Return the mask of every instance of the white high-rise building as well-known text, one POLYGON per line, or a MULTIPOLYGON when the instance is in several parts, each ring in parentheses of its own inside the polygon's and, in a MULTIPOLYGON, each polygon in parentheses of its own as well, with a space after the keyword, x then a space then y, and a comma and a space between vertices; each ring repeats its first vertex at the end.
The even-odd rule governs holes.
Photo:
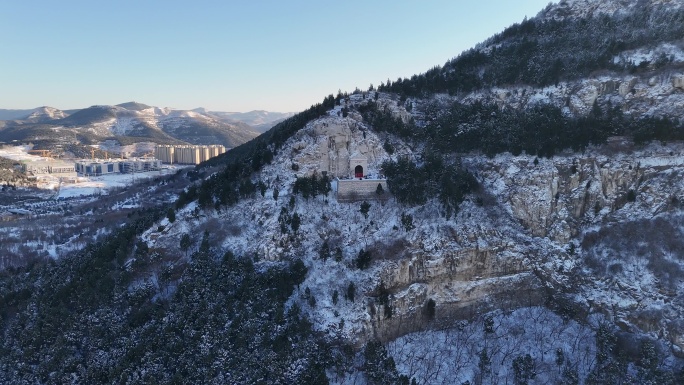
POLYGON ((175 163, 184 164, 198 164, 226 152, 225 146, 220 145, 157 145, 155 149, 155 157, 164 163, 171 164, 175 163))

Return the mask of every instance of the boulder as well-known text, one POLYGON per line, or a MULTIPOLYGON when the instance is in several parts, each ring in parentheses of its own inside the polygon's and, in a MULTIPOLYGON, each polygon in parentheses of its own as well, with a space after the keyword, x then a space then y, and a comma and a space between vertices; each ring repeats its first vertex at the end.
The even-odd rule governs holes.
POLYGON ((677 74, 672 77, 672 83, 674 88, 684 89, 684 74, 677 74))

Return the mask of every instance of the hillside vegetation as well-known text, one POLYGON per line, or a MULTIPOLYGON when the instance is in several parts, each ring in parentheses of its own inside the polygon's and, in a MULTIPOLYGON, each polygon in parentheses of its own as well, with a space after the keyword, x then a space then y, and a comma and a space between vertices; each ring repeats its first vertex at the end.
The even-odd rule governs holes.
POLYGON ((645 2, 630 13, 610 15, 601 13, 585 18, 566 17, 562 19, 541 17, 533 18, 514 25, 444 64, 422 74, 383 83, 378 90, 409 96, 424 97, 437 93, 462 94, 490 87, 523 84, 538 87, 585 78, 595 71, 614 71, 632 73, 672 66, 681 68, 680 64, 674 63, 674 58, 664 54, 653 61, 614 63, 613 58, 624 51, 645 47, 653 47, 666 42, 678 42, 684 34, 684 9, 645 2))

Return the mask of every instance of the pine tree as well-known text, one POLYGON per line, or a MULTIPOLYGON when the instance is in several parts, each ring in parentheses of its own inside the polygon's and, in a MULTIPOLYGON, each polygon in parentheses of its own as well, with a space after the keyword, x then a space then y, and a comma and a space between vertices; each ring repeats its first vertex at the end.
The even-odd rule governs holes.
POLYGON ((192 243, 190 236, 188 233, 184 233, 180 240, 180 249, 185 252, 187 258, 187 252, 192 243))
POLYGON ((427 300, 426 307, 426 312, 427 318, 432 321, 435 317, 436 311, 436 302, 431 298, 427 300))
POLYGON ((565 360, 564 357, 564 353, 562 348, 558 348, 556 351, 556 357, 555 361, 558 368, 559 373, 561 372, 561 368, 565 360))
POLYGON ((532 358, 528 353, 524 356, 519 356, 514 359, 512 365, 514 373, 514 381, 516 385, 528 385, 529 381, 536 376, 536 372, 534 366, 534 362, 532 358))
POLYGON ((167 217, 170 223, 174 223, 176 218, 175 212, 173 208, 174 207, 169 207, 169 208, 167 211, 167 217))
POLYGON ((411 214, 402 213, 401 219, 401 223, 403 228, 407 232, 415 228, 414 224, 413 223, 413 218, 411 214))
POLYGON ((327 239, 325 240, 323 244, 319 250, 319 257, 324 261, 326 261, 330 256, 330 250, 327 239))
POLYGON ((351 302, 354 302, 355 298, 355 293, 356 289, 354 283, 352 282, 351 281, 347 287, 345 294, 345 299, 346 299, 351 302))
POLYGON ((360 211, 364 216, 367 220, 368 218, 368 216, 369 210, 371 206, 367 201, 363 201, 365 202, 362 202, 360 207, 360 211))
POLYGON ((301 219, 298 213, 294 213, 291 218, 291 220, 290 225, 294 233, 297 233, 298 229, 299 230, 301 222, 301 219))
POLYGON ((478 367, 482 381, 491 371, 491 358, 488 353, 486 348, 484 348, 479 355, 478 367))
POLYGON ((409 379, 405 376, 399 375, 393 358, 388 353, 384 346, 379 341, 371 341, 366 346, 364 350, 364 355, 365 361, 363 367, 365 374, 368 379, 369 384, 376 385, 390 385, 399 384, 397 385, 409 384, 409 379))
POLYGON ((372 255, 370 251, 368 250, 361 249, 358 254, 356 260, 356 265, 358 269, 363 270, 370 266, 371 261, 372 259, 372 255))

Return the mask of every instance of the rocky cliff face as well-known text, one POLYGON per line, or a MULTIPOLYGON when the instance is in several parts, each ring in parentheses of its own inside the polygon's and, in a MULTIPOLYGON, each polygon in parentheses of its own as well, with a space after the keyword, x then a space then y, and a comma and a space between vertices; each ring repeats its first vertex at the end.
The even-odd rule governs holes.
POLYGON ((500 156, 490 160, 479 158, 470 159, 471 165, 478 173, 486 189, 496 196, 503 209, 523 226, 542 247, 543 252, 534 258, 535 270, 548 288, 568 293, 584 308, 605 313, 626 331, 640 331, 669 339, 675 352, 682 353, 680 319, 682 315, 681 296, 682 261, 679 246, 662 239, 657 233, 665 231, 668 239, 679 237, 680 202, 684 188, 682 181, 684 162, 681 144, 663 145, 657 144, 637 149, 616 137, 611 145, 582 154, 572 154, 534 161, 531 157, 500 156), (644 316, 653 312, 663 317, 644 316), (668 272, 663 273, 661 264, 667 266, 668 272), (578 274, 588 274, 578 281, 578 274), (580 283, 579 291, 573 287, 580 283))
MULTIPOLYGON (((673 238, 684 234, 684 226, 676 225, 684 192, 684 144, 659 144, 637 147, 625 138, 611 138, 608 145, 578 153, 561 154, 550 159, 504 154, 491 158, 468 154, 460 160, 480 181, 483 190, 465 200, 456 216, 447 220, 434 200, 421 207, 403 207, 392 199, 372 202, 367 218, 359 210, 360 202, 338 202, 334 194, 306 199, 291 193, 296 177, 329 170, 329 138, 368 156, 371 172, 377 172, 385 159, 414 155, 409 145, 396 138, 373 132, 359 116, 352 114, 342 119, 335 110, 325 117, 312 122, 289 140, 270 165, 257 176, 269 186, 263 195, 246 201, 238 208, 220 212, 200 212, 191 206, 178 213, 179 220, 160 233, 151 229, 146 236, 151 247, 174 248, 182 232, 210 230, 225 248, 264 262, 285 258, 303 258, 311 272, 292 299, 308 311, 317 329, 360 345, 373 337, 386 341, 417 330, 446 327, 461 319, 471 319, 492 310, 544 305, 578 319, 597 311, 620 326, 624 331, 642 333, 670 341, 674 352, 682 353, 684 330, 679 320, 684 316, 684 297, 679 283, 684 277, 684 264, 677 243, 662 249, 659 239, 647 229, 663 221, 673 224, 666 229, 673 238), (282 214, 298 214, 302 223, 297 231, 280 226, 282 214), (361 271, 356 264, 357 256, 365 249, 373 255, 370 268, 361 271), (397 152, 389 156, 382 148, 383 141, 391 141, 397 152), (406 214, 411 215, 413 228, 406 228, 400 219, 406 214), (342 299, 352 283, 355 288, 355 298, 342 299), (434 316, 426 309, 432 300, 435 305, 434 316), (651 255, 638 247, 662 251, 651 255), (634 236, 633 231, 645 231, 642 237, 634 236), (280 190, 277 200, 272 196, 275 189, 280 190), (634 239, 629 246, 621 238, 634 239)), ((351 105, 361 100, 354 94, 351 105)))
MULTIPOLYGON (((502 109, 511 108, 515 109, 532 107, 541 104, 551 104, 564 109, 566 113, 579 116, 588 114, 595 102, 604 105, 608 103, 620 107, 623 112, 637 117, 645 115, 656 116, 681 117, 684 104, 684 74, 678 71, 669 70, 659 71, 654 70, 637 75, 625 74, 604 74, 573 82, 561 82, 556 85, 542 88, 524 87, 507 87, 475 92, 463 98, 468 103, 478 100, 495 103, 502 109)), ((684 55, 678 50, 676 55, 670 54, 679 61, 684 60, 684 55)))
POLYGON ((520 220, 536 236, 547 236, 556 242, 563 243, 576 236, 583 225, 600 223, 609 220, 621 220, 634 215, 634 210, 638 210, 638 216, 655 215, 670 209, 681 193, 681 182, 677 177, 683 165, 679 146, 664 146, 647 150, 607 156, 599 152, 589 155, 557 157, 552 160, 538 160, 539 164, 533 164, 527 159, 521 159, 501 157, 499 163, 484 165, 482 172, 487 175, 482 178, 506 205, 512 215, 520 220), (628 204, 627 210, 620 210, 628 204))
POLYGON ((310 172, 315 171, 319 173, 325 172, 332 177, 347 178, 354 173, 350 166, 350 158, 355 156, 367 159, 370 170, 366 173, 377 174, 380 168, 380 163, 387 157, 381 149, 382 145, 375 135, 366 135, 367 127, 359 123, 360 118, 340 118, 331 117, 316 122, 296 135, 297 140, 294 144, 291 154, 292 161, 310 172), (310 144, 311 138, 315 138, 315 145, 310 144))
MULTIPOLYGON (((420 242, 431 237, 426 232, 417 236, 417 255, 385 265, 380 274, 386 286, 393 289, 398 321, 386 321, 378 314, 373 320, 375 327, 393 336, 408 328, 396 326, 410 320, 424 328, 427 324, 419 318, 428 298, 436 299, 439 318, 466 317, 471 313, 480 314, 491 308, 503 308, 546 303, 556 294, 570 295, 577 312, 599 311, 610 317, 626 331, 639 331, 670 339, 675 352, 681 353, 682 334, 678 319, 682 316, 682 308, 677 304, 681 299, 681 288, 676 284, 668 286, 654 264, 638 257, 639 250, 621 250, 624 255, 619 268, 603 270, 593 264, 611 264, 614 256, 591 240, 598 233, 616 231, 616 237, 627 236, 613 228, 618 224, 640 223, 644 242, 653 242, 646 247, 660 248, 659 237, 653 237, 649 228, 660 220, 672 222, 671 216, 678 216, 684 185, 681 177, 684 172, 683 146, 679 144, 650 146, 637 149, 618 137, 611 145, 582 154, 568 154, 549 159, 504 155, 493 158, 467 157, 463 160, 478 176, 485 190, 496 202, 486 203, 482 211, 476 205, 465 204, 452 233, 437 235, 442 242, 431 247, 420 242), (643 316, 652 312, 662 315, 661 320, 643 316), (597 252, 601 257, 599 262, 592 260, 597 252), (636 277, 631 274, 640 269, 636 277)), ((676 282, 681 281, 682 262, 679 255, 670 255, 666 259, 676 282)))
POLYGON ((480 177, 486 191, 496 197, 497 203, 489 202, 482 208, 467 202, 456 220, 457 225, 417 226, 417 234, 407 236, 412 252, 395 260, 382 262, 375 273, 388 291, 392 317, 387 317, 376 285, 366 292, 365 308, 355 310, 368 313, 354 335, 389 340, 412 331, 453 325, 457 319, 471 319, 494 309, 504 310, 537 305, 545 305, 580 319, 591 313, 599 313, 616 324, 625 332, 644 334, 667 341, 673 353, 681 356, 683 347, 682 308, 681 274, 682 268, 679 245, 669 246, 669 256, 663 257, 670 272, 664 273, 656 263, 659 253, 644 257, 644 250, 617 247, 621 256, 611 255, 610 242, 592 241, 597 234, 613 233, 619 243, 631 235, 623 226, 643 233, 636 243, 646 243, 643 247, 659 249, 664 242, 652 233, 662 231, 663 222, 674 223, 677 230, 665 237, 680 237, 679 202, 683 191, 681 145, 661 146, 657 145, 608 157, 603 151, 545 159, 534 165, 534 158, 505 156, 490 159, 475 157, 467 160, 480 177), (430 321, 426 314, 429 299, 436 301, 436 317, 430 321))

